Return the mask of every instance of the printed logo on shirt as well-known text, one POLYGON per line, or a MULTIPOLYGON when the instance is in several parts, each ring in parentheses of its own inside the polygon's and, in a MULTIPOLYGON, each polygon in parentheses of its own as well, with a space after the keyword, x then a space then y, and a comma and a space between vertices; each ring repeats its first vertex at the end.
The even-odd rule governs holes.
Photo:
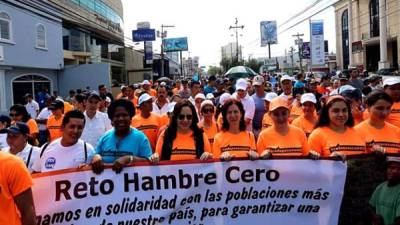
POLYGON ((137 128, 137 129, 142 131, 143 130, 153 130, 151 129, 156 130, 158 129, 158 126, 156 125, 142 125, 138 127, 137 128))
POLYGON ((335 146, 329 148, 330 152, 343 151, 350 151, 355 152, 360 151, 358 152, 363 152, 365 151, 365 147, 363 146, 347 145, 339 145, 339 144, 335 146))
POLYGON ((266 148, 266 150, 268 150, 272 152, 273 153, 302 153, 302 148, 296 147, 285 148, 275 147, 277 148, 269 147, 271 148, 266 148))
POLYGON ((392 108, 391 113, 400 113, 400 109, 393 109, 392 108))
POLYGON ((232 151, 250 151, 250 147, 248 146, 225 146, 227 147, 222 147, 221 150, 221 152, 232 151))
POLYGON ((53 169, 56 163, 56 159, 54 157, 51 157, 47 158, 47 159, 45 163, 45 168, 48 169, 53 169))
POLYGON ((171 154, 174 155, 196 155, 196 153, 195 149, 179 149, 175 148, 175 150, 174 148, 171 154))
POLYGON ((389 142, 379 141, 371 141, 366 143, 368 148, 372 148, 374 144, 375 145, 378 145, 385 148, 389 148, 398 149, 400 152, 400 143, 389 142))

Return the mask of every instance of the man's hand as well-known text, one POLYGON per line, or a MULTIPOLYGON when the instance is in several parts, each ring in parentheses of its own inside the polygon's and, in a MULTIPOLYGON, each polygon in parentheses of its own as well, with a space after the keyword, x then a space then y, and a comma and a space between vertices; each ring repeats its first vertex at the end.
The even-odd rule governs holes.
POLYGON ((130 155, 125 155, 127 156, 123 156, 117 159, 114 163, 112 167, 112 170, 116 172, 118 174, 122 171, 123 167, 124 167, 133 161, 132 158, 134 157, 130 155))
POLYGON ((101 174, 103 172, 104 168, 104 164, 102 158, 99 154, 96 154, 93 158, 91 163, 92 171, 96 174, 101 174))
POLYGON ((260 158, 264 159, 268 159, 272 157, 272 154, 270 150, 265 150, 261 153, 260 158))

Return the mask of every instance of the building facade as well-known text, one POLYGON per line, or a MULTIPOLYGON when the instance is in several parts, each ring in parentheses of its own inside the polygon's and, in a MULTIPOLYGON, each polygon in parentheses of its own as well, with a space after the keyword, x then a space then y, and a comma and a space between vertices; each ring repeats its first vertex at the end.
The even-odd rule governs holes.
POLYGON ((9 0, 0 2, 0 98, 0 112, 8 111, 9 107, 16 103, 24 103, 23 95, 30 93, 36 96, 41 91, 45 89, 50 91, 58 89, 58 81, 57 77, 64 66, 62 46, 62 22, 56 9, 44 6, 38 2, 34 1, 20 1, 9 0))
POLYGON ((345 69, 351 66, 356 66, 361 69, 365 69, 374 72, 381 68, 394 68, 398 69, 399 61, 398 56, 400 52, 398 44, 400 40, 400 0, 341 0, 334 5, 335 9, 336 33, 336 41, 337 63, 339 69, 345 69))

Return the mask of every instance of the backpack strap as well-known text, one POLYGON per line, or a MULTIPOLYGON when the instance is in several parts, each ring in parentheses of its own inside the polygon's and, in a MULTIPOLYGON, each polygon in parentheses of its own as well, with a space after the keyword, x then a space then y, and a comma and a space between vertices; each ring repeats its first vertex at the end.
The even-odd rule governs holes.
POLYGON ((26 167, 29 168, 29 164, 30 164, 31 157, 33 150, 33 145, 30 149, 28 157, 26 164, 26 167))
POLYGON ((44 144, 40 153, 40 158, 43 156, 44 152, 50 143, 51 142, 48 142, 44 144))

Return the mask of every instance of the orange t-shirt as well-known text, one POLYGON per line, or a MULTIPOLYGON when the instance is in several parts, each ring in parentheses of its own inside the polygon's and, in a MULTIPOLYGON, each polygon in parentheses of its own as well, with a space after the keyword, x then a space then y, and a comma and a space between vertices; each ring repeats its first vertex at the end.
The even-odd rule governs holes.
MULTIPOLYGON (((178 132, 177 133, 176 138, 173 140, 172 147, 171 157, 170 160, 192 160, 197 158, 196 153, 195 143, 193 135, 193 133, 191 132, 187 134, 182 134, 178 132)), ((164 141, 164 136, 165 132, 163 132, 158 139, 156 149, 157 154, 158 152, 160 159, 162 155, 162 148, 164 141)), ((207 135, 203 132, 204 152, 207 152, 212 153, 212 151, 208 139, 207 135)))
POLYGON ((157 91, 154 89, 150 89, 149 94, 153 97, 155 97, 157 95, 157 91))
POLYGON ((354 128, 347 128, 344 133, 338 133, 334 131, 328 127, 319 127, 312 132, 309 137, 308 142, 311 150, 316 151, 320 153, 322 157, 328 157, 332 153, 336 151, 342 153, 346 155, 351 155, 362 154, 366 153, 366 145, 363 139, 354 128))
POLYGON ((213 151, 214 157, 220 157, 223 152, 228 152, 236 157, 248 157, 247 153, 251 150, 256 151, 256 144, 254 134, 251 132, 246 131, 242 131, 238 134, 233 134, 229 132, 225 131, 221 131, 215 135, 214 140, 213 147, 213 151))
POLYGON ((0 151, 0 224, 9 225, 21 225, 20 214, 16 205, 14 201, 14 197, 15 197, 32 187, 33 183, 31 176, 25 165, 23 161, 14 155, 10 154, 0 151))
MULTIPOLYGON (((306 119, 305 119, 304 115, 301 115, 301 116, 297 118, 293 121, 292 120, 292 125, 293 125, 299 128, 304 131, 307 137, 308 137, 313 130, 314 130, 315 124, 310 121, 306 119)), ((317 118, 315 118, 315 121, 317 121, 317 118)))
POLYGON ((397 127, 389 123, 385 122, 385 127, 378 129, 370 125, 369 120, 366 120, 359 124, 354 128, 364 139, 366 143, 368 152, 372 150, 372 145, 378 145, 384 148, 387 153, 400 153, 400 128, 397 127))
POLYGON ((37 133, 35 134, 39 133, 39 132, 38 126, 35 120, 31 119, 29 119, 26 124, 28 125, 30 133, 29 131, 30 136, 31 135, 37 133))
POLYGON ((158 132, 161 126, 160 122, 160 118, 157 114, 153 113, 152 112, 148 118, 144 118, 139 114, 135 115, 132 119, 131 122, 131 126, 143 132, 147 137, 148 138, 153 151, 155 151, 156 144, 157 142, 157 138, 158 132))
POLYGON ((50 136, 50 142, 60 137, 62 137, 63 132, 62 132, 61 128, 62 126, 62 122, 64 115, 62 116, 57 120, 55 119, 54 115, 52 115, 48 118, 47 122, 47 126, 50 136))
POLYGON ((303 111, 301 105, 295 104, 293 104, 290 112, 289 123, 290 123, 297 118, 302 115, 303 115, 303 111))
POLYGON ((64 102, 64 114, 70 111, 74 110, 74 106, 67 102, 64 102))
POLYGON ((400 102, 395 102, 392 107, 391 112, 386 120, 388 122, 400 128, 400 102))
POLYGON ((291 125, 289 125, 289 130, 286 135, 282 135, 277 132, 273 126, 263 130, 259 135, 257 143, 257 150, 260 155, 264 150, 269 150, 273 156, 307 156, 309 153, 309 147, 307 141, 306 135, 301 129, 291 125))
POLYGON ((273 125, 273 121, 268 112, 264 114, 262 122, 262 130, 269 127, 273 125))
POLYGON ((168 115, 166 114, 164 114, 160 116, 160 125, 161 127, 164 126, 168 125, 170 121, 170 119, 168 115))
POLYGON ((215 135, 219 132, 217 125, 215 121, 213 121, 211 125, 211 127, 207 128, 205 128, 201 122, 198 124, 200 128, 202 128, 206 134, 211 145, 212 148, 212 143, 213 145, 215 135))

